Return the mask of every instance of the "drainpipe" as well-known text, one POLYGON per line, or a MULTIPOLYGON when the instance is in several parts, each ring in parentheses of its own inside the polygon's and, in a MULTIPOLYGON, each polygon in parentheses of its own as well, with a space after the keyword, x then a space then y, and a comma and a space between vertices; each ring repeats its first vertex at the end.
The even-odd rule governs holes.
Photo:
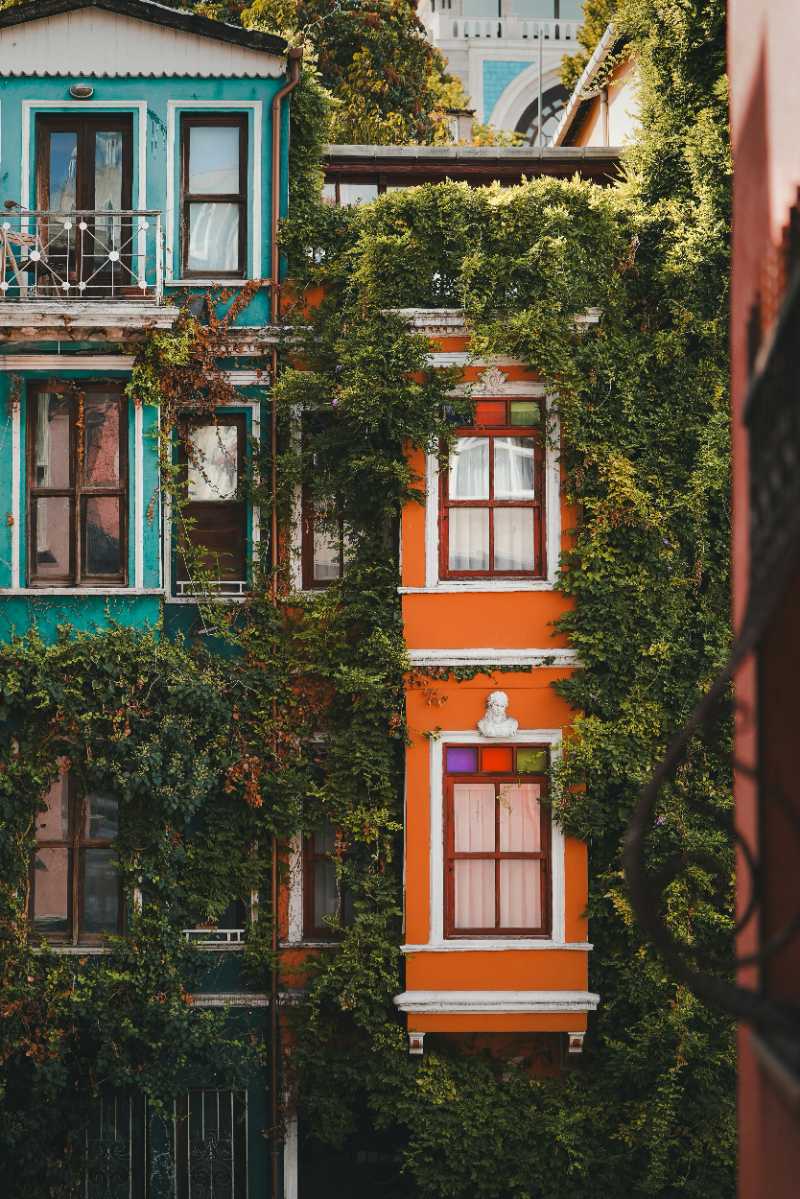
MULTIPOLYGON (((279 858, 277 837, 273 834, 271 848, 271 909, 272 925, 271 938, 272 960, 270 1001, 271 1113, 271 1156, 272 1176, 271 1199, 282 1199, 280 1153, 284 1137, 278 1134, 281 1120, 279 1057, 280 1050, 278 1001, 279 995, 278 962, 278 868, 279 858)), ((270 324, 276 326, 279 314, 279 278, 280 258, 278 240, 281 191, 281 103, 298 85, 303 52, 301 47, 291 47, 288 52, 288 79, 286 84, 276 92, 272 104, 272 186, 270 324)), ((274 388, 277 377, 278 349, 273 347, 271 360, 271 597, 274 604, 278 602, 278 582, 277 451, 277 408, 274 388)), ((277 727, 277 700, 273 699, 273 728, 277 727)))

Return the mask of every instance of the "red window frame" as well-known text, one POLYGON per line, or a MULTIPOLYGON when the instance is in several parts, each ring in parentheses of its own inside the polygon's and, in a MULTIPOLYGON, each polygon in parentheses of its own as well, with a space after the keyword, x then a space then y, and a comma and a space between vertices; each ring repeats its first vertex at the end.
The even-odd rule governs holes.
MULTIPOLYGON (((483 770, 468 773, 450 772, 447 768, 447 749, 475 748, 480 755, 480 746, 451 746, 443 747, 445 768, 444 779, 445 797, 444 844, 445 868, 445 937, 449 939, 513 937, 541 940, 550 936, 552 924, 551 883, 551 824, 549 807, 541 802, 548 795, 548 779, 546 773, 498 772, 483 770), (462 783, 495 784, 495 847, 493 851, 455 852, 454 785, 462 783), (455 927, 455 862, 459 860, 493 860, 495 864, 495 924, 493 928, 474 928, 455 927), (507 783, 516 784, 534 783, 540 785, 540 851, 500 851, 500 787, 507 783), (541 925, 535 928, 500 926, 500 862, 511 860, 541 861, 540 892, 541 925)), ((548 752, 545 746, 526 744, 512 747, 516 750, 532 750, 548 752)), ((512 748, 493 746, 489 748, 512 748)))
POLYGON ((489 495, 487 499, 451 499, 449 495, 449 462, 440 472, 439 511, 440 549, 440 579, 546 578, 546 559, 544 535, 545 506, 544 501, 544 446, 543 431, 540 426, 510 424, 510 404, 527 397, 516 397, 512 400, 490 397, 477 403, 475 424, 455 429, 455 437, 485 437, 490 441, 489 464, 489 495), (492 444, 497 437, 528 437, 534 439, 534 498, 530 500, 499 500, 494 498, 494 454, 492 444), (533 509, 534 569, 520 571, 498 570, 494 569, 494 511, 498 509, 521 509, 533 509), (451 570, 449 548, 449 514, 452 509, 489 509, 489 568, 485 570, 451 570), (505 421, 502 425, 480 423, 481 408, 489 404, 505 403, 505 421))

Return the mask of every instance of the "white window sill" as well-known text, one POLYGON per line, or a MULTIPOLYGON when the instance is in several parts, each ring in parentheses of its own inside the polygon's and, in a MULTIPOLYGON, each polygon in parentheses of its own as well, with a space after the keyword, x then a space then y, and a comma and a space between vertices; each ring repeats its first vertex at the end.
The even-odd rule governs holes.
POLYGON ((398 594, 443 594, 468 593, 550 592, 555 589, 555 581, 546 579, 532 580, 464 580, 442 581, 430 586, 412 587, 399 586, 398 594))
POLYGON ((62 945, 54 943, 50 944, 36 946, 32 949, 34 953, 40 953, 48 950, 54 952, 59 955, 70 956, 90 956, 109 955, 111 951, 110 947, 93 945, 89 946, 73 945, 62 945))
POLYGON ((478 1013, 482 1012, 553 1013, 588 1012, 596 1009, 600 998, 597 994, 584 991, 515 991, 499 989, 495 991, 407 991, 394 997, 394 1003, 401 1011, 415 1013, 478 1013))
POLYGON ((403 955, 421 953, 476 952, 523 951, 571 951, 588 952, 593 949, 593 944, 586 942, 567 943, 554 941, 550 939, 524 939, 520 938, 494 939, 464 938, 424 944, 405 944, 400 947, 403 955))
POLYGON ((0 597, 9 597, 26 596, 30 597, 77 596, 95 596, 112 597, 117 596, 127 598, 139 596, 163 596, 164 592, 162 588, 108 587, 75 587, 34 587, 0 588, 0 597))
POLYGON ((165 279, 164 287, 204 287, 213 286, 221 289, 230 288, 241 288, 256 281, 250 278, 220 279, 210 277, 206 278, 173 278, 165 279))

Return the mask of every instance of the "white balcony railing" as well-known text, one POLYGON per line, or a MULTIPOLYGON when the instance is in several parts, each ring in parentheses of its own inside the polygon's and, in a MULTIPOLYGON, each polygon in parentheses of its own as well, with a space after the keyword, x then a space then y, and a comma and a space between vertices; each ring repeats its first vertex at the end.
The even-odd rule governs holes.
POLYGON ((468 18, 451 15, 446 12, 436 12, 426 16, 425 21, 434 42, 468 39, 518 41, 550 41, 556 43, 575 43, 582 21, 576 20, 523 18, 519 16, 486 18, 468 18))
POLYGON ((0 216, 0 302, 12 300, 114 301, 161 302, 163 294, 164 247, 161 214, 154 210, 35 211, 21 209, 9 202, 0 216))

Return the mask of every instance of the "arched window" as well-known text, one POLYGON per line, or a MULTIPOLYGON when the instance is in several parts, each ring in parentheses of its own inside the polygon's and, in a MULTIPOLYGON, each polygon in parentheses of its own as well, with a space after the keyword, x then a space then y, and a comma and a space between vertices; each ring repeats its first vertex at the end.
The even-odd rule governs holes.
POLYGON ((539 127, 538 94, 524 111, 516 126, 516 132, 523 134, 527 144, 536 145, 549 145, 552 141, 553 136, 569 96, 567 89, 563 85, 559 84, 546 90, 542 97, 542 126, 541 133, 539 127))

